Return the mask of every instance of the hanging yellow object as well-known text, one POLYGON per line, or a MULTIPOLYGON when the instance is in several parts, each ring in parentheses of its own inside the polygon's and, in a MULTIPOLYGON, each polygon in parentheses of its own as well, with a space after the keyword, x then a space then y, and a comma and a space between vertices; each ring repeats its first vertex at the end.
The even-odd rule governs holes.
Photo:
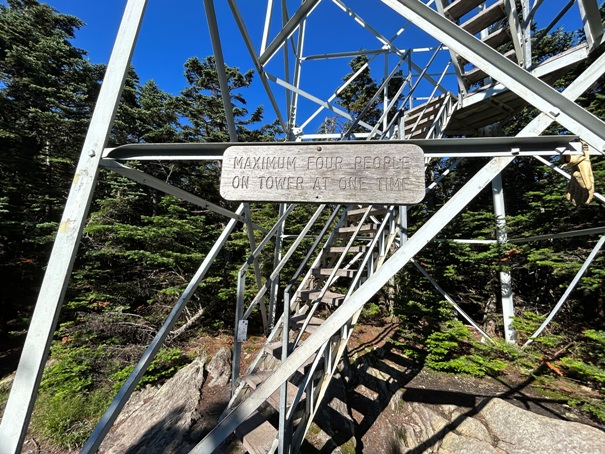
POLYGON ((583 156, 573 156, 567 157, 567 164, 571 169, 572 174, 570 182, 568 186, 566 198, 574 205, 581 205, 588 204, 592 201, 594 194, 594 178, 590 161, 590 157, 587 144, 583 143, 583 156))

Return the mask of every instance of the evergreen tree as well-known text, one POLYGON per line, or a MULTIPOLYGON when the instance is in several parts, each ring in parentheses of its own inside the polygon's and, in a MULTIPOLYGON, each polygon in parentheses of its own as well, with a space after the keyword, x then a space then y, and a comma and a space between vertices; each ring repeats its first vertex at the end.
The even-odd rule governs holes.
MULTIPOLYGON (((188 120, 182 127, 182 138, 186 141, 229 142, 227 123, 214 57, 210 56, 200 60, 195 56, 185 62, 185 75, 188 85, 182 92, 178 99, 181 115, 188 120)), ((260 123, 263 117, 263 106, 258 106, 251 114, 246 107, 246 101, 239 90, 250 87, 253 77, 253 69, 241 74, 238 68, 226 66, 226 71, 233 114, 236 124, 238 139, 242 141, 265 141, 270 139, 280 132, 275 123, 262 126, 255 130, 251 130, 248 126, 260 123)))
MULTIPOLYGON (((380 87, 372 76, 368 64, 369 58, 365 55, 359 55, 348 62, 352 72, 341 79, 345 82, 352 78, 355 73, 362 69, 355 79, 337 94, 338 104, 344 109, 356 120, 362 121, 373 126, 378 122, 383 112, 382 106, 383 98, 382 93, 370 103, 380 87)), ((319 128, 318 133, 346 133, 351 127, 354 122, 341 120, 334 117, 327 117, 319 128)), ((390 98, 398 91, 402 82, 402 74, 399 70, 386 85, 387 93, 390 98)), ((363 126, 356 125, 351 132, 367 132, 363 126)), ((397 110, 395 106, 386 118, 390 120, 397 110)), ((392 97, 389 102, 393 102, 392 97)))
POLYGON ((79 153, 94 98, 97 92, 101 68, 90 64, 84 59, 85 51, 74 47, 69 41, 83 24, 78 18, 58 13, 46 4, 41 4, 34 0, 8 0, 7 5, 0 5, 0 146, 2 150, 0 157, 0 273, 4 290, 2 296, 4 309, 0 318, 0 331, 4 331, 3 324, 20 314, 24 316, 34 302, 41 275, 60 215, 66 191, 72 176, 74 159, 79 153))
MULTIPOLYGON (((379 97, 373 101, 369 106, 363 117, 359 117, 375 94, 378 89, 378 85, 371 76, 369 66, 366 66, 356 78, 345 88, 338 95, 338 102, 353 118, 361 120, 373 126, 379 119, 381 114, 379 97)), ((369 61, 367 55, 360 55, 353 58, 349 63, 352 72, 343 77, 342 81, 347 81, 369 61)), ((359 132, 364 131, 366 129, 357 125, 353 132, 359 132)), ((349 128, 351 123, 345 123, 345 131, 349 128)))
MULTIPOLYGON (((76 311, 91 311, 98 316, 91 318, 95 331, 99 332, 99 317, 119 313, 123 321, 142 316, 132 327, 131 339, 123 339, 125 345, 138 342, 137 330, 144 332, 153 324, 161 321, 196 269, 227 222, 223 216, 193 206, 109 172, 105 172, 97 193, 98 198, 86 229, 81 258, 69 295, 67 307, 76 311)), ((209 57, 201 61, 194 57, 185 63, 188 85, 177 98, 164 92, 153 82, 140 84, 134 69, 130 73, 114 125, 111 142, 115 145, 132 142, 160 142, 228 140, 227 127, 214 60, 209 57)), ((217 163, 154 162, 134 163, 129 164, 214 203, 235 209, 235 205, 224 201, 218 192, 219 170, 217 163)), ((233 280, 246 255, 247 237, 246 232, 237 232, 215 262, 209 275, 201 285, 198 293, 205 295, 205 304, 234 301, 235 284, 233 280)), ((253 72, 241 73, 235 68, 227 68, 240 140, 273 139, 266 131, 275 131, 272 125, 261 126, 258 130, 247 129, 250 124, 261 121, 263 108, 257 108, 248 118, 245 98, 239 90, 249 87, 253 72)), ((212 318, 231 323, 233 304, 218 306, 212 318)), ((73 318, 73 313, 65 315, 66 319, 73 318)), ((79 324, 78 330, 89 329, 79 324)))

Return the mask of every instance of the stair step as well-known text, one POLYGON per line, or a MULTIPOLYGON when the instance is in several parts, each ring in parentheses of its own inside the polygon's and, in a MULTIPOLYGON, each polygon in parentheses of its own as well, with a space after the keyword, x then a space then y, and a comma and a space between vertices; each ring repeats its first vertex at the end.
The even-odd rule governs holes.
POLYGON ((406 132, 406 139, 426 139, 429 131, 431 129, 432 123, 423 127, 417 127, 412 131, 410 131, 406 132))
POLYGON ((278 359, 281 360, 282 344, 281 340, 276 342, 274 342, 266 344, 264 346, 265 351, 273 356, 278 359))
POLYGON ((458 0, 453 2, 444 8, 444 15, 451 20, 455 21, 475 8, 481 4, 485 2, 485 0, 458 0))
MULTIPOLYGON (((245 380, 252 389, 255 389, 269 377, 274 371, 262 371, 257 373, 246 376, 245 380)), ((289 406, 293 403, 299 389, 296 385, 288 382, 287 391, 287 401, 289 406)), ((280 407, 280 388, 278 388, 266 401, 275 409, 279 411, 280 407)), ((301 402, 305 397, 304 391, 301 397, 301 402)))
POLYGON ((446 95, 440 95, 424 103, 410 109, 405 113, 406 117, 406 123, 410 122, 414 123, 419 115, 421 114, 425 115, 432 111, 438 111, 446 95))
MULTIPOLYGON (((307 318, 307 314, 300 314, 302 315, 297 315, 290 318, 290 324, 292 328, 298 330, 304 323, 307 318)), ((325 320, 321 318, 317 317, 311 317, 311 319, 305 330, 307 332, 311 333, 315 331, 325 320)))
MULTIPOLYGON (((476 68, 464 73, 462 77, 469 87, 470 86, 478 82, 487 77, 488 77, 486 73, 482 70, 478 68, 476 68)), ((504 56, 513 61, 516 61, 516 54, 514 49, 511 49, 504 54, 504 56)))
MULTIPOLYGON (((380 225, 376 223, 369 223, 362 225, 359 229, 359 233, 375 232, 379 227, 380 225)), ((358 226, 350 226, 346 227, 340 227, 336 232, 342 234, 347 233, 351 233, 355 232, 356 229, 357 231, 358 226)))
POLYGON ((251 454, 266 454, 270 452, 272 445, 278 434, 278 430, 271 424, 258 412, 254 412, 251 416, 242 423, 235 431, 237 435, 241 440, 246 450, 251 454))
POLYGON ((404 133, 406 138, 417 137, 425 138, 426 133, 432 126, 437 119, 444 102, 446 100, 444 96, 441 96, 432 100, 427 105, 426 103, 406 112, 404 133))
POLYGON ((482 40, 484 43, 493 48, 496 48, 504 44, 512 41, 511 33, 509 27, 502 27, 493 31, 482 40))
MULTIPOLYGON (((269 344, 265 344, 264 348, 267 353, 271 355, 280 360, 281 360, 282 345, 281 341, 277 341, 269 344)), ((317 355, 315 353, 308 357, 307 359, 301 366, 297 371, 304 376, 306 368, 311 365, 317 355)), ((323 358, 321 358, 319 364, 320 368, 323 363, 323 358)))
MULTIPOLYGON (((352 209, 347 212, 347 218, 359 217, 363 216, 367 212, 367 207, 364 208, 352 209)), ((373 207, 368 215, 373 216, 379 216, 383 215, 387 213, 387 207, 373 207)))
MULTIPOLYGON (((506 43, 511 42, 511 38, 510 29, 507 27, 501 27, 491 33, 482 40, 484 43, 493 48, 496 48, 506 43)), ((458 56, 459 65, 463 66, 469 63, 468 61, 461 56, 458 56)))
MULTIPOLYGON (((345 295, 329 291, 327 291, 324 295, 321 301, 322 303, 330 305, 337 305, 341 304, 344 300, 345 295)), ((319 297, 322 291, 318 290, 302 290, 301 293, 301 299, 304 301, 312 301, 319 297)))
MULTIPOLYGON (((331 254, 341 254, 346 250, 346 246, 333 246, 326 249, 326 253, 331 254)), ((368 246, 351 246, 348 250, 349 253, 354 253, 367 252, 369 248, 368 246)))
POLYGON ((411 133, 413 127, 415 131, 416 130, 431 126, 437 118, 441 105, 438 106, 439 109, 430 109, 426 111, 418 122, 418 117, 414 118, 406 119, 405 125, 405 129, 406 133, 411 133))
MULTIPOLYGON (((348 269, 340 269, 336 272, 335 276, 347 277, 351 278, 354 277, 358 270, 348 269)), ((328 276, 332 274, 333 268, 313 268, 313 274, 317 276, 317 275, 328 276)))
POLYGON ((496 22, 506 17, 504 2, 504 0, 500 0, 468 20, 461 25, 461 28, 474 35, 487 28, 496 22))

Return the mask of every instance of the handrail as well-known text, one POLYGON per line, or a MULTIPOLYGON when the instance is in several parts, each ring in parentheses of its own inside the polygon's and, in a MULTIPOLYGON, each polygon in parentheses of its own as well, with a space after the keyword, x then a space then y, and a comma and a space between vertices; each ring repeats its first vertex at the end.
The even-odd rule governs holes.
POLYGON ((374 251, 373 250, 378 242, 379 236, 384 230, 386 226, 394 212, 394 206, 391 206, 385 216, 383 221, 380 226, 376 235, 373 239, 369 246, 364 258, 362 261, 358 271, 355 276, 344 299, 346 300, 352 294, 358 282, 361 277, 361 273, 374 251))
MULTIPOLYGON (((309 251, 295 274, 299 275, 304 266, 308 261, 337 215, 341 206, 337 205, 334 209, 329 219, 325 224, 321 232, 317 237, 314 244, 309 251)), ((268 335, 264 345, 271 343, 279 333, 278 329, 281 324, 283 327, 283 312, 272 331, 268 335)), ((242 381, 232 393, 232 396, 223 414, 232 407, 238 394, 245 385, 245 382, 242 381)), ((256 368, 265 353, 262 348, 254 360, 246 370, 246 374, 250 374, 256 368)), ((287 288, 288 289, 292 287, 291 283, 287 288)), ((288 294, 285 295, 289 298, 288 294)))
MULTIPOLYGON (((237 338, 240 322, 243 318, 243 313, 245 286, 246 272, 255 259, 269 242, 275 234, 282 223, 286 218, 295 208, 297 204, 291 204, 285 211, 265 237, 247 259, 238 272, 236 309, 235 320, 235 340, 237 338)), ((241 353, 241 342, 235 341, 233 348, 234 360, 232 364, 232 388, 234 392, 238 384, 240 365, 239 357, 241 353)))
MULTIPOLYGON (((430 103, 435 97, 436 92, 436 88, 435 87, 429 97, 429 99, 426 103, 424 108, 418 118, 412 129, 412 131, 414 131, 418 125, 420 121, 427 109, 430 103)), ((437 83, 441 83, 442 80, 446 74, 451 64, 451 60, 450 62, 448 62, 437 83)), ((447 94, 446 97, 450 97, 447 94)))
MULTIPOLYGON (((295 282, 299 277, 312 255, 318 247, 319 243, 324 236, 337 215, 341 205, 337 205, 331 216, 325 224, 321 232, 317 237, 314 243, 307 253, 307 254, 290 280, 288 285, 284 291, 284 300, 290 300, 290 292, 295 282)), ((345 211, 335 228, 336 229, 341 226, 344 221, 346 213, 345 211)), ((334 236, 332 233, 322 248, 323 250, 334 236)), ((290 311, 294 309, 288 305, 284 307, 290 307, 290 311)))
POLYGON ((326 206, 326 203, 319 206, 314 214, 307 223, 290 247, 287 252, 282 258, 279 263, 275 266, 273 271, 263 286, 252 301, 249 306, 242 319, 247 319, 250 315, 255 306, 269 289, 272 284, 279 275, 281 271, 300 244, 321 213, 322 213, 326 206))

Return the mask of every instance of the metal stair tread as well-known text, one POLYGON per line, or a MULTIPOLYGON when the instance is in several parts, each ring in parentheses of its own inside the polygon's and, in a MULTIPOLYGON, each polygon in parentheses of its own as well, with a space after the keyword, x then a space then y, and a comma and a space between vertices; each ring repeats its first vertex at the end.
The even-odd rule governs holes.
MULTIPOLYGON (((368 208, 367 207, 363 208, 351 209, 347 212, 347 217, 350 218, 355 217, 359 217, 363 216, 366 212, 368 208)), ((374 206, 370 211, 369 216, 379 216, 387 213, 387 208, 383 206, 374 206)))
MULTIPOLYGON (((502 27, 492 32, 483 39, 482 38, 482 42, 493 48, 496 48, 506 43, 511 42, 511 38, 510 31, 508 27, 502 27)), ((459 65, 463 66, 469 63, 468 61, 461 56, 458 56, 459 65)))
MULTIPOLYGON (((281 341, 273 342, 274 343, 265 344, 264 348, 266 352, 273 355, 277 359, 281 360, 281 354, 282 346, 281 341)), ((314 360, 316 356, 316 353, 312 353, 314 354, 310 355, 297 371, 302 374, 304 374, 306 369, 314 360)), ((323 361, 323 358, 321 358, 319 364, 321 365, 323 361)))
MULTIPOLYGON (((326 253, 331 254, 341 254, 346 250, 346 246, 332 246, 326 249, 326 253)), ((349 253, 354 253, 367 252, 369 248, 368 246, 351 246, 348 250, 349 253)))
MULTIPOLYGON (((315 331, 325 320, 321 318, 317 317, 311 317, 310 321, 305 330, 307 332, 311 333, 315 331)), ((297 329, 301 327, 307 318, 307 314, 301 314, 301 315, 290 317, 290 323, 291 327, 297 329)))
MULTIPOLYGON (((480 81, 488 76, 484 71, 476 67, 462 74, 462 78, 470 85, 471 85, 480 81)), ((516 54, 513 48, 504 54, 504 56, 514 61, 516 60, 516 54)))
POLYGON ((442 103, 446 97, 446 95, 441 95, 410 109, 406 111, 406 122, 412 122, 411 119, 416 118, 421 114, 425 116, 428 112, 437 111, 440 109, 442 103))
MULTIPOLYGON (((359 227, 359 232, 371 232, 375 231, 379 228, 379 224, 375 223, 369 223, 362 225, 360 229, 359 227)), ((351 233, 356 232, 354 231, 358 229, 358 226, 350 226, 346 227, 341 227, 336 231, 341 234, 346 233, 351 233)))
POLYGON ((456 0, 451 3, 444 8, 444 13, 449 19, 454 21, 457 20, 481 4, 485 2, 485 0, 456 0))
MULTIPOLYGON (((345 295, 327 290, 320 301, 324 303, 332 305, 343 303, 345 295)), ((321 292, 322 291, 314 289, 312 290, 305 290, 301 291, 301 299, 304 301, 312 301, 316 299, 320 296, 321 292)), ((319 324, 323 323, 323 319, 315 319, 320 320, 319 324)))
MULTIPOLYGON (((357 272, 357 270, 351 269, 338 269, 335 275, 343 277, 354 277, 357 272)), ((313 270, 313 274, 316 275, 321 275, 328 276, 332 274, 333 268, 314 268, 313 270)))
MULTIPOLYGON (((406 132, 414 128, 414 130, 421 128, 428 125, 431 126, 438 117, 438 110, 431 110, 429 113, 428 111, 420 118, 419 122, 417 119, 408 123, 406 123, 405 128, 406 132)), ((441 108, 441 104, 437 107, 441 108)))
POLYGON ((267 454, 271 449, 272 445, 278 434, 278 430, 270 423, 258 412, 254 412, 251 416, 242 423, 236 430, 236 434, 241 440, 246 450, 251 454, 267 454))
POLYGON ((474 35, 487 28, 499 20, 504 18, 506 16, 504 4, 504 0, 500 0, 460 25, 464 30, 474 35))
MULTIPOLYGON (((261 371, 257 373, 246 375, 245 380, 251 388, 255 389, 271 375, 272 375, 273 371, 261 371)), ((280 403, 280 388, 279 388, 270 395, 267 401, 273 408, 279 411, 280 403)), ((288 406, 290 406, 294 400, 298 392, 299 388, 295 385, 289 382, 288 381, 287 392, 287 398, 288 406)), ((301 401, 305 398, 306 394, 304 391, 301 397, 301 401)))

